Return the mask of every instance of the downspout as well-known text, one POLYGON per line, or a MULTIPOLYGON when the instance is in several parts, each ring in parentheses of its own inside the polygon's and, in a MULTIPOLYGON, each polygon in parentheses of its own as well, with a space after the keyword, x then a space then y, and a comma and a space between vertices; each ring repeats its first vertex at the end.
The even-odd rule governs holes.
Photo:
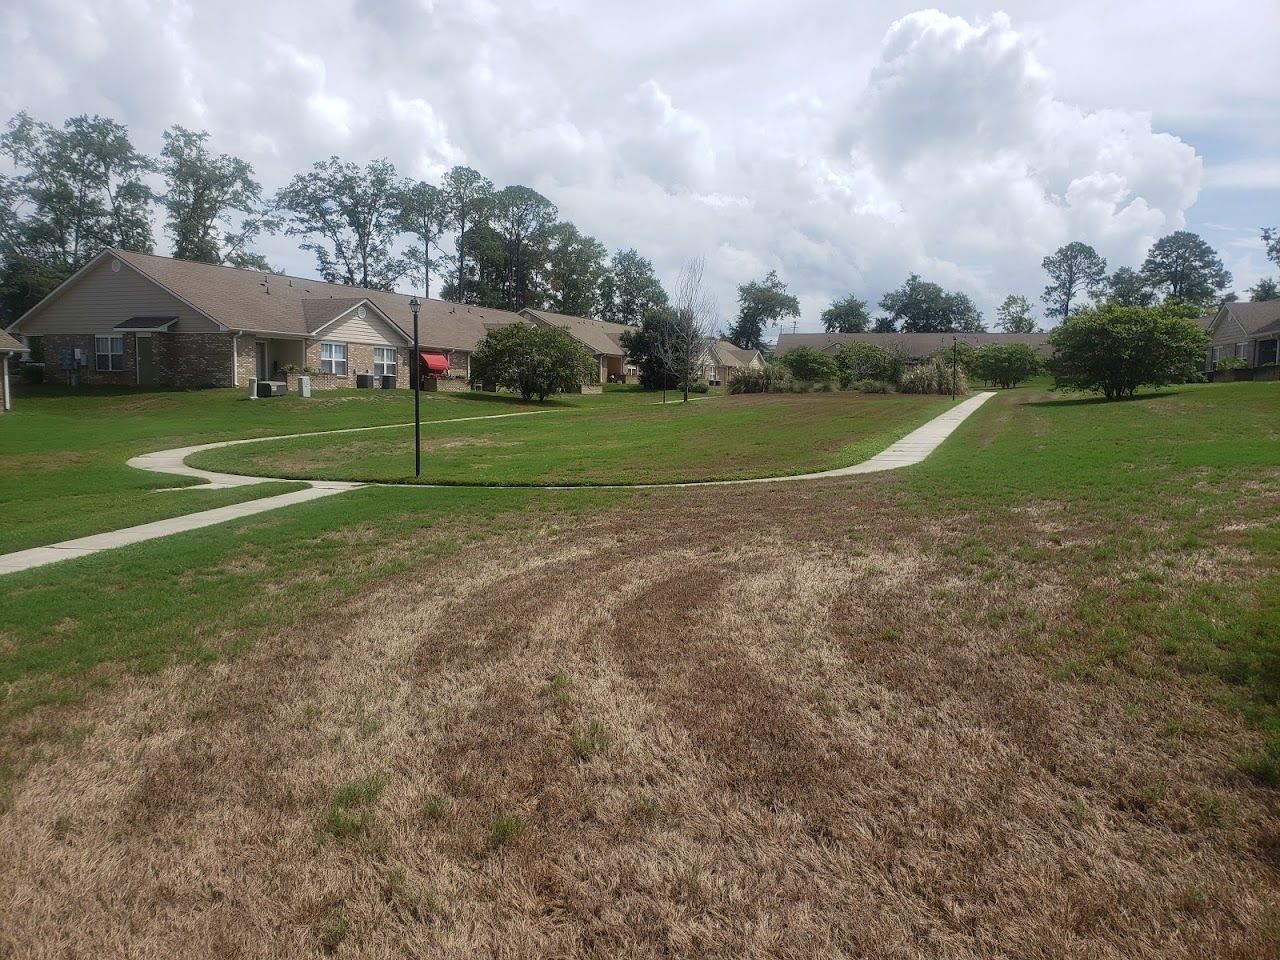
POLYGON ((233 388, 239 387, 238 370, 238 341, 242 331, 236 331, 233 335, 233 349, 232 378, 233 388))

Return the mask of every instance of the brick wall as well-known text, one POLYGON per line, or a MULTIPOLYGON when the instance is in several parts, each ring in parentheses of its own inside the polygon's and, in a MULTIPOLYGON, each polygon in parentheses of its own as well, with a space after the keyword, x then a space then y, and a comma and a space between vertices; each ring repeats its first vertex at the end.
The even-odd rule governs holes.
MULTIPOLYGON (((319 373, 321 366, 321 342, 308 342, 305 354, 306 366, 317 372, 312 374, 311 389, 355 388, 357 373, 374 373, 374 344, 347 343, 347 376, 319 373)), ((410 357, 408 347, 396 347, 396 380, 398 388, 409 388, 410 357)))
POLYGON ((45 378, 48 383, 68 383, 68 375, 59 367, 59 352, 65 348, 81 348, 83 365, 79 368, 79 383, 84 385, 103 386, 132 386, 136 384, 136 361, 134 349, 134 335, 128 334, 123 335, 124 359, 124 369, 120 371, 99 371, 95 369, 95 339, 93 335, 75 335, 60 334, 42 336, 42 348, 45 359, 45 378))

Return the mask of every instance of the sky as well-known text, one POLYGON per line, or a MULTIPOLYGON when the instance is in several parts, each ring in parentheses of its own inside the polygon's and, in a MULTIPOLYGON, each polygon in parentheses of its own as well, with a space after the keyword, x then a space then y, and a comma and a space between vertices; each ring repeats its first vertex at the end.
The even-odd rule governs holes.
MULTIPOLYGON (((1139 265, 1153 240, 1179 228, 1196 231, 1220 251, 1239 294, 1276 269, 1265 260, 1258 228, 1280 224, 1280 8, 1276 0, 1130 0, 1016 0, 996 6, 962 1, 937 9, 889 0, 704 0, 485 2, 481 0, 310 0, 305 4, 160 0, 10 0, 0 5, 0 116, 24 110, 51 123, 85 111, 127 123, 136 147, 158 154, 163 129, 174 123, 210 132, 212 148, 248 159, 268 192, 330 154, 360 162, 387 156, 404 175, 435 181, 454 163, 472 165, 499 185, 526 183, 557 203, 561 215, 614 250, 634 246, 670 285, 688 257, 705 257, 707 282, 725 326, 734 319, 737 286, 775 269, 801 302, 800 331, 820 329, 819 313, 834 299, 852 293, 873 303, 913 272, 972 297, 989 319, 1008 292, 1040 300, 1043 256, 1073 239, 1091 243, 1114 267, 1139 265)), ((276 268, 312 276, 314 260, 280 235, 257 245, 276 268)), ((167 252, 168 238, 157 228, 158 252, 167 252)))

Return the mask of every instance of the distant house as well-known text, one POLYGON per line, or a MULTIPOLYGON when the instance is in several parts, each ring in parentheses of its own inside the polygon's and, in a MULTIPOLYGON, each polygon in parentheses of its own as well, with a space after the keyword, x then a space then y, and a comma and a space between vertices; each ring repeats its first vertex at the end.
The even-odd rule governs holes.
POLYGON ((525 308, 519 315, 527 321, 564 330, 587 350, 597 362, 599 371, 599 383, 619 383, 634 382, 639 369, 631 361, 621 342, 622 335, 640 329, 634 326, 561 314, 544 310, 525 308))
POLYGON ((951 348, 955 341, 975 348, 990 344, 1024 343, 1032 347, 1045 358, 1052 354, 1048 333, 1019 334, 1001 333, 919 333, 893 332, 889 333, 803 333, 781 334, 774 352, 774 356, 780 356, 797 347, 806 346, 819 351, 834 354, 846 345, 854 343, 870 343, 888 350, 902 351, 909 365, 918 364, 934 353, 951 348))
POLYGON ((704 380, 711 386, 725 386, 738 369, 757 369, 763 366, 763 359, 760 351, 752 349, 744 349, 724 340, 709 341, 699 372, 699 379, 704 380))
MULTIPOLYGON (((360 288, 250 270, 106 249, 19 319, 9 330, 25 339, 33 354, 44 359, 47 380, 69 379, 89 385, 239 386, 251 378, 289 380, 310 371, 313 388, 354 386, 357 373, 394 377, 401 387, 409 384, 412 321, 410 295, 360 288)), ((491 327, 524 322, 516 313, 425 299, 420 310, 420 362, 425 372, 444 379, 469 380, 471 352, 491 327)))
POLYGON ((25 352, 26 348, 22 343, 3 331, 0 331, 0 412, 8 412, 12 407, 9 369, 11 360, 16 356, 25 352))
POLYGON ((1213 371, 1223 359, 1230 358, 1242 361, 1245 369, 1252 370, 1252 379, 1277 379, 1277 365, 1280 361, 1280 300, 1256 302, 1231 302, 1225 304, 1209 318, 1206 327, 1211 337, 1211 343, 1206 355, 1206 371, 1213 371))

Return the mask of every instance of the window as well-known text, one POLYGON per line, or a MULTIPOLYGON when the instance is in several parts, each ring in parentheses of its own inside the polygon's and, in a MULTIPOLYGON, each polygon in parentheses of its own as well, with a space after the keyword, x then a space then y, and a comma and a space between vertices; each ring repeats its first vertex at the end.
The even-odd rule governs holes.
POLYGON ((95 336, 96 371, 124 371, 124 366, 123 336, 95 336))
POLYGON ((1235 355, 1236 359, 1243 360, 1247 360, 1247 342, 1238 342, 1235 346, 1235 355))
POLYGON ((394 347, 374 347, 374 374, 379 377, 396 375, 396 352, 394 347))
POLYGON ((321 373, 347 376, 347 344, 340 343, 322 342, 321 347, 321 373))
POLYGON ((1212 361, 1215 365, 1222 357, 1223 347, 1220 345, 1215 345, 1212 349, 1212 361))

